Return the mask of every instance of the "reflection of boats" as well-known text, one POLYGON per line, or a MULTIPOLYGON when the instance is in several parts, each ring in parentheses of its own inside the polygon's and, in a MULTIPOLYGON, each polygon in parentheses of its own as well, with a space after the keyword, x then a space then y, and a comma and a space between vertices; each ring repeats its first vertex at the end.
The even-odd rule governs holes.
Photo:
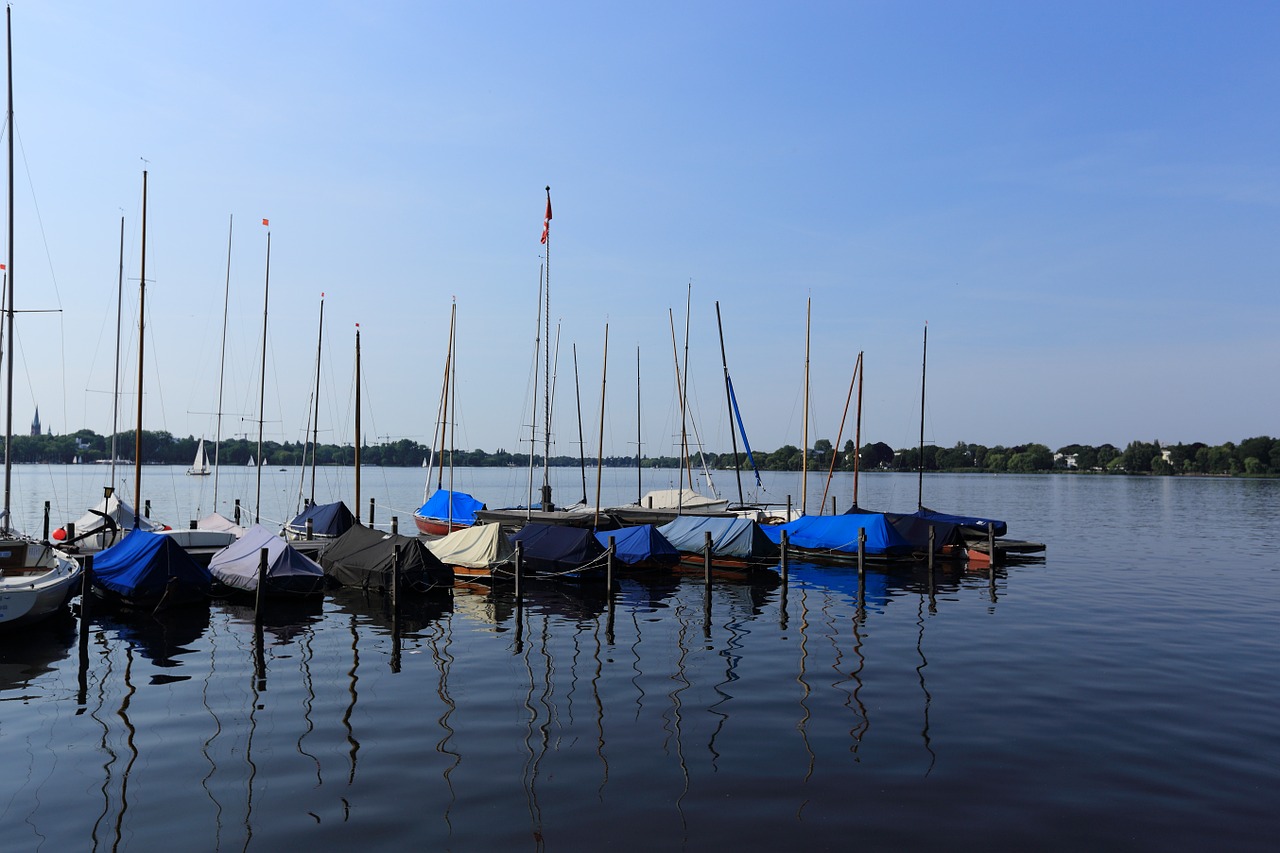
POLYGON ((174 668, 182 666, 179 656, 193 653, 188 647, 205 634, 210 624, 210 609, 206 608, 186 608, 153 613, 122 611, 113 614, 97 613, 93 617, 100 630, 106 635, 126 644, 159 667, 174 668))
POLYGON ((455 610, 455 599, 453 595, 403 596, 393 610, 393 603, 390 596, 352 587, 344 587, 332 591, 325 597, 342 612, 354 615, 360 620, 388 631, 393 629, 401 634, 418 634, 455 610))
POLYGON ((75 620, 65 608, 62 612, 18 632, 7 633, 0 645, 0 692, 25 687, 34 679, 55 669, 54 665, 68 657, 77 637, 75 620))
POLYGON ((273 597, 283 597, 318 594, 323 591, 325 584, 324 572, 318 563, 297 551, 283 539, 261 525, 253 525, 240 538, 213 555, 208 568, 213 577, 233 591, 255 593, 259 590, 262 551, 266 552, 265 586, 264 593, 273 597))

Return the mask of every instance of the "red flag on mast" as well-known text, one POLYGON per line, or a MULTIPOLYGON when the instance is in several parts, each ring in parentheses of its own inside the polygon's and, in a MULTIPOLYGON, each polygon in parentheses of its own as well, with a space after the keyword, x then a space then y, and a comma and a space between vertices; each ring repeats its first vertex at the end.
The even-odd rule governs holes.
POLYGON ((544 222, 544 226, 541 237, 541 243, 546 244, 548 239, 549 229, 549 224, 552 218, 552 209, 548 186, 547 191, 547 201, 544 222))

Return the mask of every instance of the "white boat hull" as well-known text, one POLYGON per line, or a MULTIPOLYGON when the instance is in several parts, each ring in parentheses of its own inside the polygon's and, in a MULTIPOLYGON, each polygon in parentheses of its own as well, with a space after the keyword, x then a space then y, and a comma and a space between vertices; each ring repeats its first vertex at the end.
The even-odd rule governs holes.
POLYGON ((0 576, 0 629, 36 622, 61 610, 79 589, 82 568, 67 556, 37 543, 0 543, 0 562, 4 563, 3 576, 0 576), (40 562, 44 564, 37 568, 23 565, 28 561, 11 559, 17 551, 27 552, 35 549, 41 549, 40 562))

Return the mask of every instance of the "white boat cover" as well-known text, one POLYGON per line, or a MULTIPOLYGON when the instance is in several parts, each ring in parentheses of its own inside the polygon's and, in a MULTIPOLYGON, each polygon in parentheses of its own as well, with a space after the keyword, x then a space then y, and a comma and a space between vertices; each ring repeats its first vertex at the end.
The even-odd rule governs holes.
POLYGON ((319 564, 300 553, 274 532, 260 525, 254 525, 245 531, 239 539, 214 555, 209 564, 209 571, 218 580, 230 587, 251 592, 257 590, 257 584, 261 549, 266 548, 268 552, 267 578, 278 582, 290 577, 309 578, 319 583, 323 581, 323 571, 319 564))
MULTIPOLYGON (((133 527, 136 514, 133 508, 114 495, 101 501, 75 523, 75 528, 77 535, 97 530, 105 525, 103 518, 94 512, 108 514, 125 533, 133 527)), ((138 528, 149 531, 159 528, 145 517, 138 517, 138 528)))
POLYGON ((511 558, 514 548, 498 523, 479 525, 454 531, 446 536, 425 543, 428 549, 445 565, 476 569, 485 569, 506 561, 511 558))
POLYGON ((652 490, 645 495, 640 504, 641 508, 698 510, 703 512, 710 511, 724 511, 728 505, 728 501, 704 496, 691 489, 652 490))

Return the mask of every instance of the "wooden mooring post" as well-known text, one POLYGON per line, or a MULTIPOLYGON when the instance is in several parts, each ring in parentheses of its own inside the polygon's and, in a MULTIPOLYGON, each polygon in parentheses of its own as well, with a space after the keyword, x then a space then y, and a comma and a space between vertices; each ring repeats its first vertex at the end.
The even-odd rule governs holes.
POLYGON ((616 537, 611 534, 608 538, 608 545, 606 559, 606 592, 607 610, 606 639, 611 645, 614 641, 615 607, 615 598, 613 584, 616 547, 616 537))

